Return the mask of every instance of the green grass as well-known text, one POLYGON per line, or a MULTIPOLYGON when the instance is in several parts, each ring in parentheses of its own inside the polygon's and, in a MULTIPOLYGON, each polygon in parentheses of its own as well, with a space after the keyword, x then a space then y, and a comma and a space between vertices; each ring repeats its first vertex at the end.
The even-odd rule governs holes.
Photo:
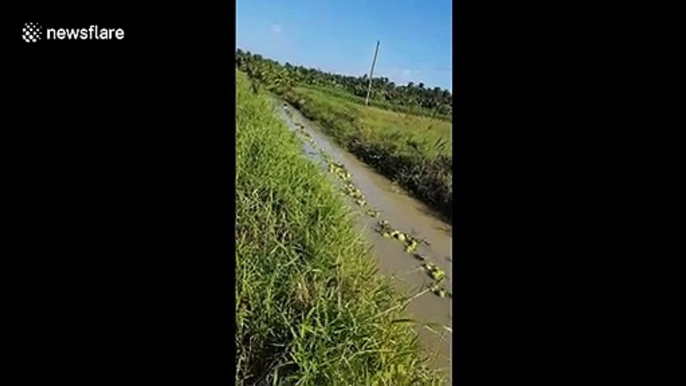
POLYGON ((452 214, 452 151, 451 136, 452 124, 446 121, 404 114, 374 107, 367 107, 310 87, 297 87, 287 92, 281 93, 282 97, 294 105, 307 117, 320 124, 323 130, 338 143, 383 174, 398 183, 441 214, 449 222, 452 214))
POLYGON ((375 274, 376 263, 370 256, 343 198, 316 165, 303 156, 300 143, 276 115, 267 96, 252 93, 246 76, 238 72, 236 88, 236 288, 236 384, 241 385, 274 384, 304 385, 431 385, 440 383, 437 373, 427 368, 417 342, 415 329, 402 319, 403 300, 389 286, 388 279, 375 274))
MULTIPOLYGON (((452 122, 452 115, 437 114, 426 108, 402 106, 385 101, 380 101, 370 97, 369 104, 371 106, 376 107, 384 110, 413 115, 432 117, 443 121, 452 122)), ((365 105, 366 98, 357 96, 343 90, 330 87, 304 84, 300 87, 326 93, 340 99, 356 103, 361 105, 365 105)))

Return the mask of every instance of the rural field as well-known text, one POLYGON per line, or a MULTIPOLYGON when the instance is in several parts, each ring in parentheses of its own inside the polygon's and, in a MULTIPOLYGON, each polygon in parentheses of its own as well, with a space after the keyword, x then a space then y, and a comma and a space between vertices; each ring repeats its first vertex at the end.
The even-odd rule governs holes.
MULTIPOLYGON (((320 125, 325 132, 339 144, 382 174, 392 180, 425 203, 450 223, 452 215, 452 148, 451 139, 452 123, 445 114, 445 110, 451 111, 452 97, 433 108, 433 118, 425 107, 417 105, 401 105, 388 102, 364 105, 364 98, 335 88, 340 82, 328 80, 324 74, 324 81, 312 80, 311 69, 302 70, 248 53, 237 52, 237 67, 250 75, 251 79, 269 89, 294 106, 308 118, 320 125), (377 106, 395 106, 395 110, 377 106)), ((430 98, 425 98, 435 104, 441 93, 419 89, 424 93, 433 93, 430 98)))
POLYGON ((306 116, 321 125, 331 137, 366 163, 398 183, 441 214, 447 220, 451 220, 452 208, 452 166, 451 123, 445 121, 395 112, 374 107, 364 106, 308 87, 296 87, 282 94, 283 98, 293 104, 306 116))
MULTIPOLYGON (((415 194, 435 203, 450 202, 450 132, 449 123, 427 118, 404 118, 397 113, 376 109, 365 109, 308 87, 290 87, 279 90, 281 81, 267 82, 250 69, 252 80, 242 72, 236 72, 236 294, 236 383, 240 385, 436 385, 444 383, 445 375, 427 365, 428 358, 421 349, 415 327, 403 312, 408 300, 395 291, 387 277, 377 274, 378 262, 370 253, 370 246, 361 234, 345 198, 315 163, 303 156, 302 141, 276 114, 268 88, 291 101, 314 120, 322 122, 329 135, 371 164, 398 179, 400 183, 414 189, 415 194), (419 135, 419 129, 431 134, 419 135)), ((416 241, 394 230, 393 236, 416 246, 416 241)), ((347 173, 336 169, 345 178, 347 173)))

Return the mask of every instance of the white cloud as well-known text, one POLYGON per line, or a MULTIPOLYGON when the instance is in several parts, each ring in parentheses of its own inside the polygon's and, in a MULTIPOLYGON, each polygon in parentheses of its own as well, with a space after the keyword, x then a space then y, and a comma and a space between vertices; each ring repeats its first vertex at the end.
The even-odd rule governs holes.
MULTIPOLYGON (((399 85, 407 83, 411 81, 415 81, 415 77, 417 76, 416 72, 409 69, 400 69, 394 68, 387 71, 380 72, 378 76, 383 76, 387 77, 392 81, 399 85)), ((377 76, 375 73, 375 77, 377 76)))
POLYGON ((273 24, 271 27, 271 31, 276 34, 281 34, 282 30, 282 29, 281 25, 277 24, 273 24))
POLYGON ((401 72, 401 78, 407 81, 410 81, 413 74, 412 70, 407 69, 403 69, 401 72))

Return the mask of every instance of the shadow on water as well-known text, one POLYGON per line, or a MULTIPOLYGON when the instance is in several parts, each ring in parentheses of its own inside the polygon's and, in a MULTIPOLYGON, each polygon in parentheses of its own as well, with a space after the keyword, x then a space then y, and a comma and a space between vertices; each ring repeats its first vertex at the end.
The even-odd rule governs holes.
POLYGON ((448 236, 452 237, 452 227, 451 223, 452 219, 447 219, 445 215, 430 208, 423 204, 419 204, 421 205, 416 205, 416 209, 421 212, 429 216, 434 217, 440 220, 446 224, 436 227, 436 229, 445 232, 448 236))

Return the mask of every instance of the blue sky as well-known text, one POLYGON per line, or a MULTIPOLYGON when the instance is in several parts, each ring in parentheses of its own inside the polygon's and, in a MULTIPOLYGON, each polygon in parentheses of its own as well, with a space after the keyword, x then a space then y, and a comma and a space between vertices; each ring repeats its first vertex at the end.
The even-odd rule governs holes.
POLYGON ((236 43, 239 48, 277 60, 282 63, 288 62, 341 74, 359 76, 369 72, 377 39, 381 41, 375 70, 374 77, 384 76, 399 84, 423 82, 426 87, 437 87, 452 89, 452 0, 236 0, 236 43))

